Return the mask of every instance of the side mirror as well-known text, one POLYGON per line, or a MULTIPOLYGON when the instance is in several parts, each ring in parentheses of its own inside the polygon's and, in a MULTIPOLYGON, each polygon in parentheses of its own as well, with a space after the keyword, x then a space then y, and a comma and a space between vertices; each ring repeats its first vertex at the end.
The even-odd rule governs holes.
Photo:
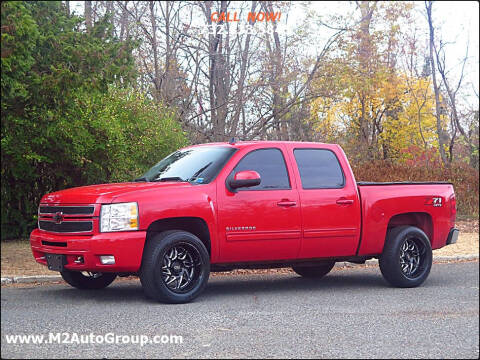
POLYGON ((246 170, 248 171, 241 171, 235 174, 233 178, 228 181, 230 188, 234 190, 239 188, 255 186, 259 185, 261 182, 261 178, 257 171, 246 170))

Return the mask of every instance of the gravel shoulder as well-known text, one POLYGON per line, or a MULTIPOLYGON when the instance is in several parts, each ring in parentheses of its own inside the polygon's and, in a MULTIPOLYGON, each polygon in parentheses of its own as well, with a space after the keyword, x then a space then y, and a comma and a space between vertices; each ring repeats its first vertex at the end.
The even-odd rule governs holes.
POLYGON ((468 255, 473 254, 471 255, 479 254, 479 233, 460 233, 457 243, 433 251, 433 256, 447 256, 468 255))

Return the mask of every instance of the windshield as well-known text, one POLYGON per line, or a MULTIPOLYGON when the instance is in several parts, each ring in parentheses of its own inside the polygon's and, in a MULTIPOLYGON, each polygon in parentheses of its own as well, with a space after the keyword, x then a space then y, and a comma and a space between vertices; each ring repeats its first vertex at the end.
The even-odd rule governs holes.
POLYGON ((222 146, 203 146, 199 147, 194 147, 176 151, 165 158, 155 165, 140 178, 135 181, 186 181, 201 184, 208 183, 213 180, 231 156, 237 150, 233 148, 222 146))

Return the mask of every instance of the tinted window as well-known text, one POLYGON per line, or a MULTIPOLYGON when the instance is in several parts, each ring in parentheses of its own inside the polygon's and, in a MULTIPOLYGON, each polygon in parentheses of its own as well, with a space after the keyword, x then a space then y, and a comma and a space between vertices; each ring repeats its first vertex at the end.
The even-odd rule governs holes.
POLYGON ((300 174, 303 189, 330 188, 342 188, 344 185, 344 177, 343 172, 336 156, 332 151, 319 149, 295 149, 294 154, 300 174))
POLYGON ((257 186, 246 188, 248 190, 280 189, 290 189, 290 184, 288 174, 282 152, 278 149, 262 149, 260 150, 255 150, 246 155, 238 164, 234 170, 235 173, 240 171, 249 170, 253 170, 259 173, 261 178, 261 183, 257 186))

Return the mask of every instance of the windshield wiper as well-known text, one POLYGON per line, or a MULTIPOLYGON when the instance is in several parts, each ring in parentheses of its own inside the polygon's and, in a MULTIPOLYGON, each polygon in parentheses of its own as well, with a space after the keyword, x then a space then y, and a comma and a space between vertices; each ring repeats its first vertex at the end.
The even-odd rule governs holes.
POLYGON ((147 178, 145 177, 142 177, 134 179, 134 182, 146 182, 147 180, 147 178))
POLYGON ((185 180, 180 177, 175 177, 176 176, 172 177, 167 177, 159 178, 151 181, 158 182, 166 182, 171 181, 182 182, 186 182, 186 180, 185 180))
POLYGON ((190 177, 188 181, 193 181, 203 172, 213 163, 211 162, 210 162, 205 165, 205 166, 200 169, 190 177))

